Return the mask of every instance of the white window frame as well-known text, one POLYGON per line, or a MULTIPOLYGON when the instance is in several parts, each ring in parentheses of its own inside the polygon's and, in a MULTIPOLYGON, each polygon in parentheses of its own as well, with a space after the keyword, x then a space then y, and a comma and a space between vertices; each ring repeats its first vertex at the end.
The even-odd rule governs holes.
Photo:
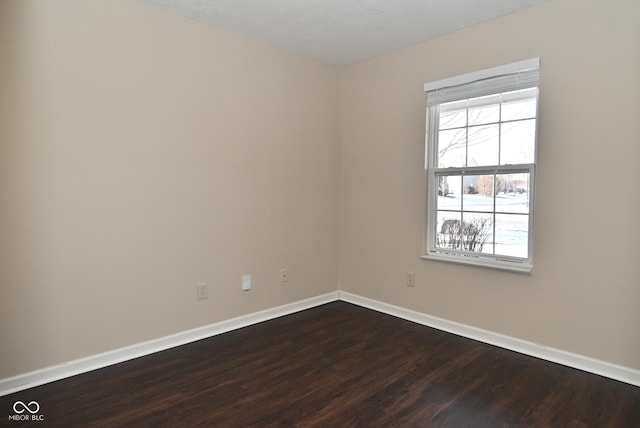
MULTIPOLYGON (((427 196, 427 215, 425 239, 425 254, 420 258, 526 273, 531 273, 533 266, 534 206, 536 157, 538 149, 539 102, 536 94, 536 121, 533 163, 511 165, 467 166, 459 168, 439 168, 437 164, 438 158, 437 152, 439 124, 439 107, 441 103, 506 92, 513 90, 535 87, 539 89, 539 57, 463 75, 424 84, 424 89, 428 95, 426 144, 427 196), (438 177, 445 175, 492 175, 499 173, 528 173, 530 178, 529 190, 528 258, 522 258, 449 249, 445 251, 436 247, 438 177), (440 91, 444 91, 444 98, 439 99, 440 91)), ((492 213, 496 213, 495 207, 492 213)))

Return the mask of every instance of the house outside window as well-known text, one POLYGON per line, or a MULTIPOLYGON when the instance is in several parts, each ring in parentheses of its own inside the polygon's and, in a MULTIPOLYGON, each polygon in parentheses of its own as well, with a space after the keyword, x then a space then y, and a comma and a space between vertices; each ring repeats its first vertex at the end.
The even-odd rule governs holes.
POLYGON ((538 119, 539 59, 537 58, 425 84, 427 99, 427 147, 428 205, 426 232, 426 253, 424 258, 525 272, 530 272, 533 266, 533 230, 535 177, 538 119))

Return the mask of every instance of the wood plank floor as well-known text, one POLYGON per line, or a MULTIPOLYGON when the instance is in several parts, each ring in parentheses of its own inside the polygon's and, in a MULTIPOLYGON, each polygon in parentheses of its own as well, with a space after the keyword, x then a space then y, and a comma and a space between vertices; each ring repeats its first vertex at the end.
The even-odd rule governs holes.
POLYGON ((96 426, 115 427, 278 427, 282 426, 325 427, 640 427, 640 388, 459 337, 343 302, 329 304, 169 350, 0 398, 0 426, 30 426, 26 423, 7 420, 15 401, 38 401, 45 422, 31 422, 31 426, 80 427, 96 426))

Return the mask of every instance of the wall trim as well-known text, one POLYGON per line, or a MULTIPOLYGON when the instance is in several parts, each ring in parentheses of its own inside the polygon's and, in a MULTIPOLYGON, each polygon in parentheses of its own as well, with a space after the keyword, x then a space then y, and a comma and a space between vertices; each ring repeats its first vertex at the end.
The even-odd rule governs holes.
POLYGON ((340 300, 420 324, 492 345, 573 368, 599 375, 640 387, 640 370, 633 369, 565 351, 482 329, 458 323, 400 307, 346 292, 340 291, 340 300))
POLYGON ((343 291, 336 291, 306 299, 226 320, 205 326, 118 349, 0 380, 0 396, 6 395, 69 377, 98 369, 207 338, 335 301, 340 300, 423 325, 534 357, 606 377, 640 387, 640 371, 534 343, 471 326, 458 323, 343 291))
POLYGON ((98 354, 8 378, 0 379, 0 396, 6 395, 83 373, 98 369, 189 343, 276 318, 335 301, 339 299, 339 293, 335 291, 330 293, 302 300, 230 319, 171 335, 98 354))

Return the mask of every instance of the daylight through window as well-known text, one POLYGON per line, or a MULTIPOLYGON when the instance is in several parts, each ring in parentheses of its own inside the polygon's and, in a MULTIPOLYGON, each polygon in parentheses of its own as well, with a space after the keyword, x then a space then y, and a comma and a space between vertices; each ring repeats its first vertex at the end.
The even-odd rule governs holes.
POLYGON ((533 200, 536 156, 539 67, 539 59, 534 59, 424 85, 428 102, 427 162, 429 186, 427 225, 427 258, 467 263, 520 271, 530 271, 532 267, 533 200))

